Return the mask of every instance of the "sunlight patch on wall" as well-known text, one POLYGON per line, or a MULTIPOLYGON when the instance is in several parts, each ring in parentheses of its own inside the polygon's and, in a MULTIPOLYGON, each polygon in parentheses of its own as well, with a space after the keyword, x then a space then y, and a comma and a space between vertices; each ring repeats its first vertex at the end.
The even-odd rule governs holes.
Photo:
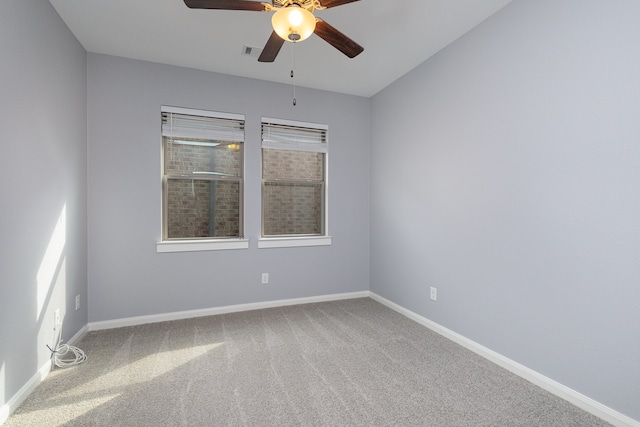
POLYGON ((55 281, 55 275, 60 265, 63 252, 66 242, 66 203, 63 207, 41 263, 36 276, 37 286, 37 307, 36 320, 39 321, 43 313, 45 303, 55 281))
MULTIPOLYGON (((6 385, 5 380, 6 382, 5 375, 5 362, 3 361, 1 366, 0 364, 0 402, 5 402, 5 393, 6 385)), ((2 422, 1 415, 0 417, 0 423, 2 422)))

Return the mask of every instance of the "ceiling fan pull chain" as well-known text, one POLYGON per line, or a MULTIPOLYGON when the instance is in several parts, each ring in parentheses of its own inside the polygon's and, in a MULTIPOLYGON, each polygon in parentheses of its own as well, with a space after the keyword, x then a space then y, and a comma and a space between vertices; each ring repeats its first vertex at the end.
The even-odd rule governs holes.
POLYGON ((296 43, 294 41, 292 44, 292 50, 293 54, 292 55, 293 59, 293 63, 290 75, 293 81, 293 106, 296 106, 297 102, 296 97, 296 93, 295 72, 295 47, 296 43))

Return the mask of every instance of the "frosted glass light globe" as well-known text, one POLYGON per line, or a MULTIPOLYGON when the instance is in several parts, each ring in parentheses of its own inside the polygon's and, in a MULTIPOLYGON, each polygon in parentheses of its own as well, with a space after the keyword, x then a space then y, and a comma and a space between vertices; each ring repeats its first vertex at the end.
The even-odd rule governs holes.
POLYGON ((287 41, 294 42, 301 41, 306 39, 315 31, 316 20, 313 14, 305 9, 295 6, 290 6, 278 10, 272 17, 272 25, 275 32, 283 39, 287 41))

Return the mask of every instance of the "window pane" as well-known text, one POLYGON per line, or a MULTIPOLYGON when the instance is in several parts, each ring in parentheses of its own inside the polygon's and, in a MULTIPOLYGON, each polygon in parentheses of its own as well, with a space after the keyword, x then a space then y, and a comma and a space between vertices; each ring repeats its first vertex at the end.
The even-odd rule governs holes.
POLYGON ((263 179, 268 180, 310 181, 322 181, 324 177, 324 153, 270 149, 263 149, 263 179))
POLYGON ((289 183, 267 182, 264 185, 264 211, 263 226, 265 236, 286 235, 318 235, 322 233, 322 214, 323 184, 309 183, 289 183))
POLYGON ((167 238, 174 238, 235 237, 239 237, 240 199, 240 183, 236 181, 218 181, 175 179, 167 179, 167 238))
POLYGON ((182 139, 170 139, 165 137, 165 151, 164 156, 165 174, 182 175, 189 175, 196 174, 240 177, 242 168, 242 155, 240 143, 234 143, 206 140, 182 139))

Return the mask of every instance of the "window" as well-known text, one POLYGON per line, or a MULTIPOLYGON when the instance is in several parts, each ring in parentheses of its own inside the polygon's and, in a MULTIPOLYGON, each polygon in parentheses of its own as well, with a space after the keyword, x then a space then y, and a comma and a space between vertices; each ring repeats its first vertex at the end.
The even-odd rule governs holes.
POLYGON ((162 188, 162 241, 243 238, 243 168, 244 116, 168 107, 162 107, 162 169, 163 173, 162 188))
MULTIPOLYGON (((262 238, 287 238, 318 237, 327 236, 326 206, 327 182, 326 176, 328 147, 327 142, 327 127, 322 125, 308 124, 263 118, 262 127, 262 238)), ((263 244, 258 247, 270 247, 263 244)))

